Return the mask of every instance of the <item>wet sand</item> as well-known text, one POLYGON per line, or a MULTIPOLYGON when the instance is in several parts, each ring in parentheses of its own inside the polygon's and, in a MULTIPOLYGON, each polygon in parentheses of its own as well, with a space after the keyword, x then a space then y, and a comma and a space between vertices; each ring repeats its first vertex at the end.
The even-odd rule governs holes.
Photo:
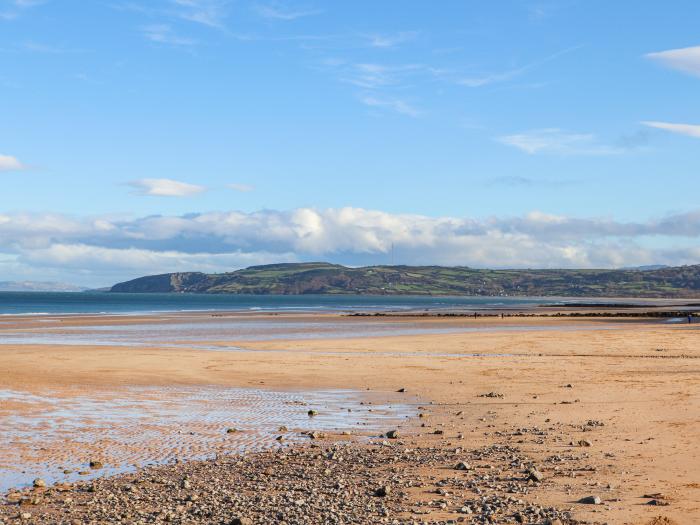
MULTIPOLYGON (((244 349, 216 352, 188 348, 70 345, 0 345, 0 388, 41 395, 50 390, 91 392, 113 388, 154 387, 260 388, 278 391, 345 389, 391 399, 399 388, 406 388, 407 403, 422 406, 426 418, 409 420, 400 427, 412 446, 452 449, 456 446, 472 449, 498 444, 514 447, 534 460, 546 478, 527 497, 540 503, 570 510, 576 519, 591 522, 645 524, 660 515, 682 524, 700 523, 700 457, 695 446, 700 440, 700 326, 634 320, 545 318, 499 319, 421 319, 430 329, 477 329, 472 331, 362 337, 363 319, 326 315, 302 317, 321 323, 339 323, 357 327, 357 337, 334 337, 305 340, 298 336, 258 341, 223 338, 215 331, 200 340, 183 340, 183 344, 244 349), (577 499, 594 494, 601 497, 603 505, 578 504, 577 499), (663 493, 656 501, 667 505, 647 505, 653 493, 663 493)), ((72 316, 55 322, 73 326, 150 321, 152 317, 137 319, 72 316)), ((444 508, 433 508, 419 519, 426 521, 466 518, 456 501, 444 508)), ((410 491, 411 502, 420 503, 435 499, 436 486, 410 491)), ((47 320, 14 319, 8 329, 38 329, 47 320)), ((406 319, 398 321, 415 327, 416 320, 406 319)), ((396 319, 372 319, 376 322, 396 323, 396 319)), ((416 477, 433 475, 428 467, 416 477)), ((212 322, 207 316, 194 316, 204 323, 212 322)), ((0 402, 0 415, 9 408, 0 402)), ((299 316, 283 316, 287 323, 299 316)))

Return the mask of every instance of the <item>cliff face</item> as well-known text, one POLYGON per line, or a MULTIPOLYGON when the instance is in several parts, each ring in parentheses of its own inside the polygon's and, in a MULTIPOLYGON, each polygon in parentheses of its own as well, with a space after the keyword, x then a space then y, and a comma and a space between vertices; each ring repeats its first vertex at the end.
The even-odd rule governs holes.
POLYGON ((114 285, 109 291, 113 292, 144 293, 163 293, 184 292, 191 291, 197 284, 207 280, 207 275, 199 272, 186 272, 182 273, 175 273, 147 276, 114 285))
POLYGON ((143 277, 115 285, 111 288, 111 292, 154 293, 187 292, 192 293, 271 294, 293 295, 304 294, 445 295, 498 296, 638 297, 700 297, 700 265, 646 270, 479 270, 464 267, 412 266, 382 266, 351 268, 324 263, 301 263, 258 266, 223 274, 206 274, 198 272, 174 273, 143 277))

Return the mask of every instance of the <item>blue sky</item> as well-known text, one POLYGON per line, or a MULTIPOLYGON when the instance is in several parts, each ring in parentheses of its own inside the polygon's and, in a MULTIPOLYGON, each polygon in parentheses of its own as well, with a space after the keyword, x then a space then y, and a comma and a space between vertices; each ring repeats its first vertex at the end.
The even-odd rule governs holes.
POLYGON ((393 242, 399 262, 503 267, 618 266, 655 263, 687 264, 700 262, 700 214, 696 190, 700 140, 700 39, 697 35, 700 2, 566 1, 322 1, 166 0, 136 1, 0 0, 0 274, 8 279, 48 278, 97 285, 146 273, 186 269, 219 271, 264 261, 321 259, 350 264, 383 263, 393 242))

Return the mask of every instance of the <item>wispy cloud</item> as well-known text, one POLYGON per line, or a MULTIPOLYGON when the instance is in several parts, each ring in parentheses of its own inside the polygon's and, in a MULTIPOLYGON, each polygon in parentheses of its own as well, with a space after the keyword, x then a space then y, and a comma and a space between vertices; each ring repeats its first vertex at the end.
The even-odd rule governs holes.
POLYGON ((228 187, 229 188, 235 191, 240 192, 250 192, 254 190, 254 186, 248 184, 236 183, 232 183, 227 185, 228 187))
POLYGON ((21 16, 22 12, 26 10, 40 5, 46 3, 47 0, 10 0, 7 7, 0 11, 0 20, 11 21, 21 16))
POLYGON ((153 24, 140 28, 145 38, 153 42, 179 46, 190 46, 196 43, 194 39, 178 36, 169 24, 153 24))
POLYGON ((177 9, 177 16, 182 19, 215 28, 223 28, 225 20, 228 14, 228 6, 230 2, 227 0, 171 0, 177 9))
POLYGON ((520 67, 515 68, 499 72, 494 72, 461 78, 457 80, 458 84, 468 87, 476 88, 511 80, 531 70, 544 65, 580 48, 582 46, 575 46, 560 51, 550 55, 540 60, 535 61, 520 67))
POLYGON ((392 86, 398 86, 408 78, 413 76, 426 74, 427 69, 425 65, 417 64, 388 65, 373 63, 353 63, 345 66, 342 71, 341 76, 342 80, 356 86, 368 89, 375 89, 392 86))
POLYGON ((154 41, 182 45, 189 45, 197 43, 192 39, 175 36, 171 23, 185 21, 205 26, 219 30, 225 30, 225 21, 228 15, 228 7, 231 0, 165 0, 165 2, 138 3, 129 1, 113 4, 111 7, 117 10, 137 13, 152 20, 152 24, 145 26, 148 31, 144 31, 145 35, 154 41))
POLYGON ((185 197, 197 194, 206 190, 206 187, 169 179, 162 178, 156 179, 150 178, 146 178, 129 182, 128 185, 135 189, 136 193, 142 195, 157 196, 180 197, 185 197))
POLYGON ((369 95, 360 96, 360 101, 367 106, 387 109, 400 114, 415 118, 420 116, 422 112, 407 102, 401 99, 392 97, 369 95))
POLYGON ((271 4, 259 4, 254 6, 255 12, 261 17, 269 19, 289 21, 320 14, 323 11, 316 9, 292 9, 284 6, 278 3, 273 3, 271 4))
POLYGON ((486 181, 487 186, 525 187, 557 187, 566 186, 578 183, 580 181, 574 180, 560 180, 544 179, 515 175, 513 176, 504 176, 491 178, 486 181))
POLYGON ((22 170, 28 167, 21 162, 16 157, 8 155, 4 155, 0 154, 0 171, 17 171, 22 170))
POLYGON ((681 48, 658 52, 650 53, 644 56, 650 59, 658 62, 668 67, 688 73, 692 75, 700 76, 700 46, 681 48))
POLYGON ((65 47, 58 45, 47 44, 34 41, 26 41, 20 47, 25 50, 36 53, 51 54, 58 54, 79 53, 83 52, 82 50, 65 47))
POLYGON ((645 121, 641 123, 646 126, 671 132, 696 138, 700 138, 700 125, 673 123, 654 121, 645 121))
POLYGON ((538 129, 516 134, 502 136, 497 138, 499 142, 516 148, 531 155, 538 154, 577 155, 609 155, 622 152, 621 148, 601 143, 594 134, 572 133, 556 128, 538 129))
POLYGON ((379 34, 365 35, 366 40, 367 39, 370 46, 376 48, 392 48, 416 38, 419 33, 416 31, 404 31, 392 34, 379 34))

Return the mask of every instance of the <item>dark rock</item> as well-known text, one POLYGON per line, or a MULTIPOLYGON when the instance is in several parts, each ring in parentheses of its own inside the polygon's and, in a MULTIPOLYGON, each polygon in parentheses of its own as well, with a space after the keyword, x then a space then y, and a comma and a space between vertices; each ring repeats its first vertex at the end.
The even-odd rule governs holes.
POLYGON ((390 487, 386 486, 379 486, 374 492, 375 496, 380 497, 386 497, 391 491, 390 487))

